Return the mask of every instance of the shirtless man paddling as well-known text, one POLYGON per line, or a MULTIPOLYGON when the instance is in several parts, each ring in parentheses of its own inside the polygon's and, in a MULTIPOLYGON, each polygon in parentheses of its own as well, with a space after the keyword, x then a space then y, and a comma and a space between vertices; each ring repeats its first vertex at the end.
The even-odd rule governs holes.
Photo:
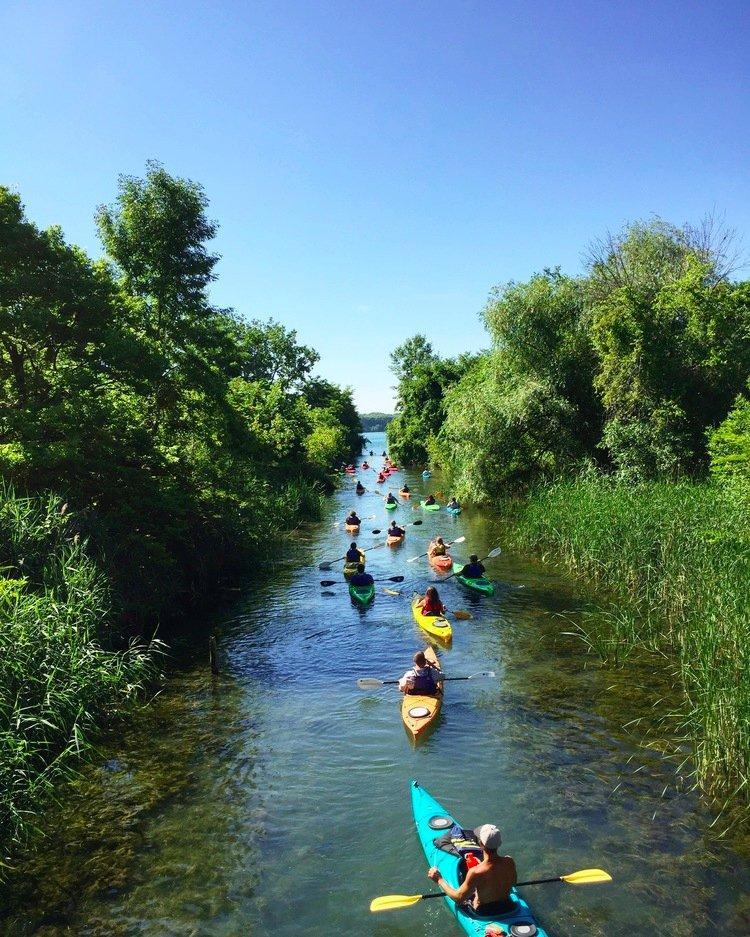
POLYGON ((484 916, 493 916, 507 913, 514 907, 510 892, 517 879, 516 866, 512 857, 498 855, 501 838, 500 830, 492 824, 485 824, 475 831, 483 850, 483 859, 479 864, 468 869, 465 879, 459 888, 453 888, 441 875, 436 867, 431 868, 427 874, 451 899, 460 904, 470 903, 475 913, 484 916))

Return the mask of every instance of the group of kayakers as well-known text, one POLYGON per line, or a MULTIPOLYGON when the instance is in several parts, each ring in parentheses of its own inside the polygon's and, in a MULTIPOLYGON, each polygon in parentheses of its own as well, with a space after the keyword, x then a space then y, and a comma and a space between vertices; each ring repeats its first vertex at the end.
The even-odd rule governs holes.
MULTIPOLYGON (((446 895, 478 916, 496 916, 509 913, 514 904, 510 893, 517 880, 516 866, 512 857, 500 855, 501 831, 494 824, 485 824, 472 831, 460 831, 465 840, 476 848, 467 853, 466 873, 459 887, 454 887, 444 879, 437 867, 430 868, 427 875, 446 895), (481 859, 476 855, 481 849, 481 859)), ((413 666, 404 673, 397 686, 405 696, 433 696, 440 693, 441 682, 446 676, 439 667, 430 662, 424 650, 418 650, 413 656, 413 666)), ((357 566, 349 578, 351 585, 364 587, 372 585, 375 579, 365 570, 365 553, 353 541, 347 550, 345 560, 349 568, 357 566)), ((435 586, 430 585, 416 604, 424 616, 444 616, 447 611, 435 586)), ((472 580, 484 576, 485 568, 476 554, 472 554, 467 564, 455 572, 472 580)), ((447 557, 449 545, 442 536, 436 536, 429 545, 428 558, 447 557)), ((403 540, 407 530, 392 520, 387 533, 390 542, 403 540)), ((361 527, 361 519, 353 509, 346 518, 346 527, 351 531, 361 527)), ((484 937, 503 937, 507 931, 495 924, 487 924, 484 937)), ((378 482, 385 482, 392 464, 384 452, 385 467, 378 477, 378 482)), ((452 497, 445 507, 460 512, 460 504, 452 497)), ((386 505, 398 503, 391 491, 383 498, 386 505)), ((408 498, 412 492, 405 483, 399 491, 400 496, 408 498)), ((431 493, 425 500, 425 506, 435 505, 437 500, 431 493)), ((357 494, 364 494, 365 488, 358 479, 356 487, 357 494)), ((369 464, 363 461, 362 468, 369 469, 369 464)))

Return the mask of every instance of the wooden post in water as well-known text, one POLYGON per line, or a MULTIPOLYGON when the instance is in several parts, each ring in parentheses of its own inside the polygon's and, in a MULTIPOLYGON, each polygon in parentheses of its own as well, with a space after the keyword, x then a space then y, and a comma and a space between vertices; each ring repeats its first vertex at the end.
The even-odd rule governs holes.
POLYGON ((214 635, 212 635, 209 640, 209 660, 212 674, 215 676, 219 675, 217 642, 214 635))

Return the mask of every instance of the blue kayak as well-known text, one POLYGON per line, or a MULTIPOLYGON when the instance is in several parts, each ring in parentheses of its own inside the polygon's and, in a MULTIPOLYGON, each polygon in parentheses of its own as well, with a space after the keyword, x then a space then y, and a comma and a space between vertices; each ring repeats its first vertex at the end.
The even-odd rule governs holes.
POLYGON ((460 514, 462 510, 460 506, 456 507, 454 507, 446 506, 446 511, 449 513, 456 515, 460 514))
POLYGON ((427 471, 429 470, 425 470, 422 472, 422 476, 423 478, 427 478, 431 477, 431 472, 427 471))
MULTIPOLYGON (((445 880, 454 888, 459 888, 459 858, 434 846, 434 840, 444 834, 457 821, 425 790, 415 781, 411 781, 412 808, 418 836, 429 865, 437 867, 445 880)), ((516 903, 515 908, 508 913, 497 917, 478 917, 446 896, 444 900, 466 933, 475 937, 484 937, 486 925, 492 923, 502 928, 504 934, 533 935, 537 937, 549 937, 548 932, 538 923, 526 902, 514 888, 510 895, 516 903)))

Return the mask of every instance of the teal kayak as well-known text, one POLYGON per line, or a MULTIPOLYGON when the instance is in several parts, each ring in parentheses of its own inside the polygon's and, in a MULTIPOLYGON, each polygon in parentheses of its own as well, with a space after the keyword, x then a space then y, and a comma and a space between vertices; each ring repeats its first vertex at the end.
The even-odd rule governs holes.
POLYGON ((398 506, 398 502, 394 501, 395 502, 385 502, 385 506, 386 510, 395 510, 398 506))
POLYGON ((440 510, 441 506, 440 504, 436 502, 434 504, 428 505, 424 500, 420 502, 421 506, 424 510, 432 511, 436 511, 440 510))
POLYGON ((358 586, 349 584, 349 593, 352 600, 353 601, 364 606, 370 603, 375 598, 375 588, 374 584, 358 586))
POLYGON ((487 595, 494 595, 494 583, 483 577, 472 578, 463 576, 462 574, 458 573, 455 578, 463 585, 469 589, 487 595))
MULTIPOLYGON (((434 840, 444 834, 457 821, 426 791, 415 781, 411 781, 412 808, 418 836, 429 865, 437 867, 445 880, 454 888, 459 888, 459 865, 462 859, 434 846, 434 840)), ((444 900, 465 932, 473 937, 484 937, 486 925, 492 923, 502 928, 504 934, 533 935, 537 937, 549 937, 548 933, 536 920, 527 903, 514 888, 510 894, 516 905, 509 913, 494 917, 479 917, 446 896, 444 900)))
POLYGON ((462 510, 461 507, 446 507, 446 511, 451 514, 456 515, 460 514, 462 510))
POLYGON ((427 470, 424 470, 422 473, 422 477, 425 478, 430 478, 431 476, 431 472, 427 470))

